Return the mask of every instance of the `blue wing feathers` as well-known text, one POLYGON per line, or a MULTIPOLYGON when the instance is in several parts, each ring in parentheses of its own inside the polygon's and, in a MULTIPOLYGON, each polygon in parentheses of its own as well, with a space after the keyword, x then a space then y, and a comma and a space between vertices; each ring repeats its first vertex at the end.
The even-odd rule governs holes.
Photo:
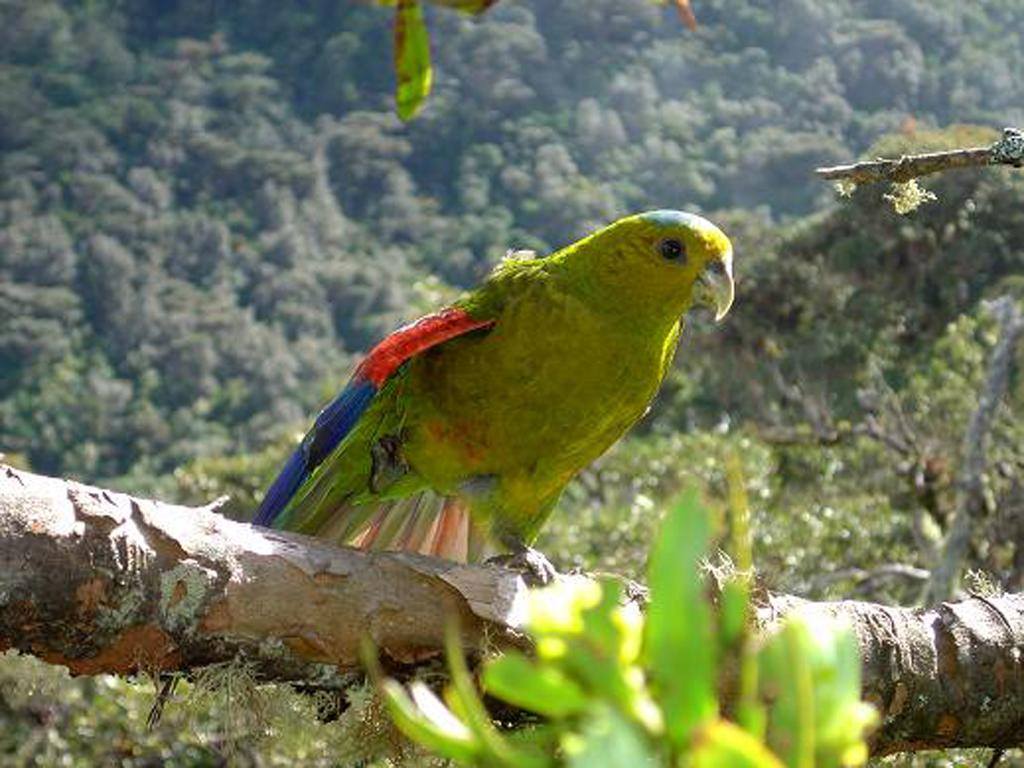
POLYGON ((274 482, 266 493, 253 521, 255 525, 270 526, 277 515, 287 504, 309 473, 306 462, 305 447, 301 445, 292 454, 274 482))
POLYGON ((327 457, 356 424, 376 394, 377 386, 357 375, 332 402, 322 410, 308 436, 308 459, 311 470, 327 457))
POLYGON ((313 427, 290 457, 274 482, 268 490, 253 521, 255 525, 270 526, 317 466, 337 447, 358 421, 369 405, 377 391, 377 387, 369 380, 357 374, 333 401, 320 412, 313 427))

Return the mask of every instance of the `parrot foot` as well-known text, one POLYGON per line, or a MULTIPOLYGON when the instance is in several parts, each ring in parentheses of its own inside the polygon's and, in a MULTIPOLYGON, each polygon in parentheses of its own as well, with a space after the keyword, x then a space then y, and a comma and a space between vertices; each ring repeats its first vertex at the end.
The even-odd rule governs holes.
POLYGON ((494 565, 518 571, 529 586, 545 586, 554 582, 559 574, 545 555, 539 551, 522 544, 516 544, 511 547, 513 551, 507 554, 498 555, 487 559, 484 564, 494 565))

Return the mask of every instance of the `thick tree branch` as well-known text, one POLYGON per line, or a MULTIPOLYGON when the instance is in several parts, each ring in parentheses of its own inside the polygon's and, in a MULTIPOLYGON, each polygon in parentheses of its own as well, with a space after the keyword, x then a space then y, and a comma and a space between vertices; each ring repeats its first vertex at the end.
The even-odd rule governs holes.
POLYGON ((258 675, 266 679, 340 685, 343 673, 359 669, 359 641, 365 632, 395 662, 412 663, 439 654, 448 617, 458 619, 468 647, 479 647, 487 636, 514 643, 524 588, 516 573, 406 554, 374 553, 330 546, 307 537, 281 534, 230 520, 208 509, 175 506, 0 467, 0 650, 12 647, 67 667, 75 674, 191 669, 243 655, 258 675))
POLYGON ((794 612, 844 618, 853 625, 859 640, 862 660, 864 697, 879 709, 883 722, 871 740, 873 754, 959 747, 1019 747, 1024 727, 1024 596, 1006 595, 987 598, 976 596, 959 603, 943 603, 929 610, 892 607, 854 601, 813 603, 786 596, 772 597, 767 610, 778 615, 794 612))
MULTIPOLYGON (((357 670, 359 638, 368 633, 388 657, 400 663, 419 663, 439 655, 448 616, 459 619, 466 648, 523 643, 518 631, 526 588, 517 574, 493 567, 462 565, 408 554, 363 552, 235 523, 208 509, 169 505, 0 467, 0 649, 14 648, 83 674, 186 670, 242 656, 261 678, 327 687, 344 685, 347 674, 357 670)), ((774 595, 758 611, 765 628, 790 611, 846 617, 859 636, 865 673, 865 695, 882 709, 884 721, 872 744, 876 752, 959 746, 1007 746, 1019 742, 1024 726, 1024 597, 975 598, 925 611, 853 602, 815 603, 774 595)))
POLYGON ((1024 166, 1024 133, 1014 128, 1005 128, 1002 138, 988 147, 978 147, 914 155, 907 155, 897 159, 880 159, 839 166, 818 168, 815 172, 820 178, 828 180, 842 180, 858 184, 865 184, 881 182, 904 183, 916 178, 952 169, 996 165, 1007 165, 1018 168, 1024 166))

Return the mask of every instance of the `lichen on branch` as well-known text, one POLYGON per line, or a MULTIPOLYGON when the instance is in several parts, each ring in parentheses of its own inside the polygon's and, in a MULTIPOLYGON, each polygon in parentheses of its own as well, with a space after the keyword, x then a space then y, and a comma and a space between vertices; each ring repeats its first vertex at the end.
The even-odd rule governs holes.
POLYGON ((920 177, 953 169, 1002 165, 1018 168, 1024 167, 1024 133, 1015 128, 1009 127, 1004 130, 1000 139, 987 147, 975 147, 903 156, 895 159, 882 158, 845 165, 817 168, 815 172, 820 178, 859 185, 883 182, 903 184, 920 177))

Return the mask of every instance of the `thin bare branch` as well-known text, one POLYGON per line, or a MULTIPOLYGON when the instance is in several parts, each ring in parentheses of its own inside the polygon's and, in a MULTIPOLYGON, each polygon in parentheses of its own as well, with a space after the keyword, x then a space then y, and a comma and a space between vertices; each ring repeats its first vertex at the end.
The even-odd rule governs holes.
POLYGON ((971 527, 986 516, 987 510, 985 494, 986 448, 996 409, 1006 390, 1016 347, 1024 329, 1024 325, 1018 305, 1012 297, 1004 296, 989 305, 1000 325, 999 337, 990 358, 985 383, 965 433, 963 449, 963 462, 958 483, 958 499, 957 510, 934 569, 928 592, 929 599, 936 602, 948 599, 954 594, 970 544, 971 527))
POLYGON ((885 579, 904 579, 916 582, 925 581, 929 579, 931 575, 929 571, 912 565, 901 563, 888 563, 870 569, 856 568, 847 568, 821 574, 813 579, 814 588, 820 589, 844 581, 852 581, 858 584, 858 589, 885 579))
POLYGON ((784 400, 802 411, 807 424, 812 428, 814 437, 820 445, 830 445, 839 442, 842 436, 834 423, 830 410, 823 397, 814 397, 808 394, 799 383, 790 383, 784 375, 778 362, 772 362, 767 369, 774 385, 784 400))
POLYGON ((1024 133, 1015 128, 1006 128, 1001 138, 990 146, 903 156, 897 159, 880 159, 839 166, 817 168, 814 172, 821 178, 827 180, 841 180, 860 185, 883 182, 904 183, 916 178, 953 169, 1001 165, 1024 168, 1024 133))

